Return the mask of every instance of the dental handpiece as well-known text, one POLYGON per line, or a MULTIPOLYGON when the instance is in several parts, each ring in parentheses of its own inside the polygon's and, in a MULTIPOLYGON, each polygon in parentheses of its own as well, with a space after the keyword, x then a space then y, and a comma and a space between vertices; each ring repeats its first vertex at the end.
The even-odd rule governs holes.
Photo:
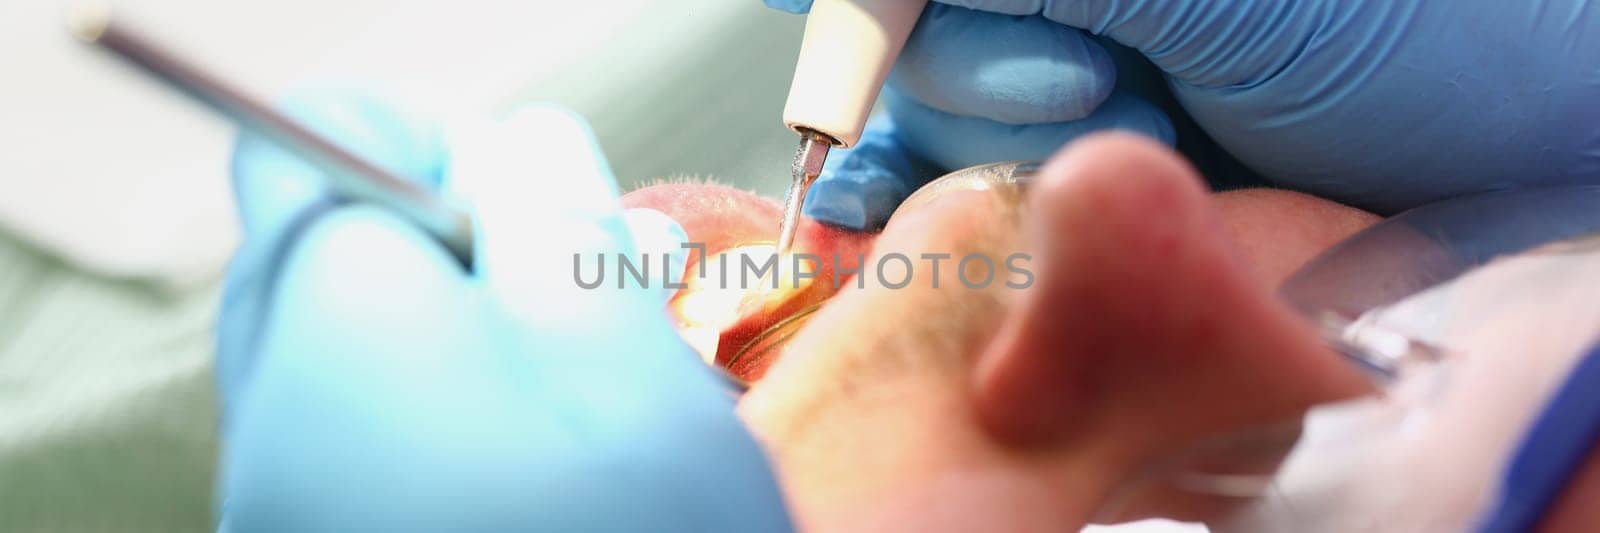
POLYGON ((792 245, 807 191, 820 174, 829 149, 834 146, 849 148, 858 142, 868 117, 889 71, 928 0, 815 0, 809 12, 799 55, 783 115, 783 123, 802 137, 792 167, 791 185, 787 193, 777 244, 778 254, 787 253, 792 245))
POLYGON ((159 47, 113 19, 106 5, 92 2, 76 6, 68 21, 69 27, 79 39, 107 50, 146 73, 196 100, 229 119, 242 129, 261 136, 301 158, 324 173, 329 187, 339 197, 380 206, 419 226, 438 240, 463 266, 471 268, 473 252, 473 225, 470 215, 447 204, 439 194, 351 152, 291 118, 256 100, 226 82, 159 47))

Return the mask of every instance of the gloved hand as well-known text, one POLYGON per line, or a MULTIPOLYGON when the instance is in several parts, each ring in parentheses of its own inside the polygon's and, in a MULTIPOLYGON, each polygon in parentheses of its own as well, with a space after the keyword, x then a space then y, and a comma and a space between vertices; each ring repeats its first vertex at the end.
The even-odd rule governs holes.
MULTIPOLYGON (((856 150, 844 153, 808 197, 808 213, 833 224, 860 228, 885 219, 906 188, 928 178, 928 168, 1050 154, 1057 140, 1107 123, 1146 122, 1146 110, 1109 109, 1119 91, 1141 89, 1140 73, 1120 72, 1114 85, 1100 50, 1069 28, 1081 28, 1137 49, 1165 74, 1172 94, 1215 142, 1255 171, 1278 184, 1385 214, 1454 195, 1516 186, 1600 180, 1600 73, 1594 66, 1593 51, 1600 48, 1600 3, 1574 0, 1543 2, 1383 0, 938 0, 963 6, 930 5, 913 33, 885 92, 888 116, 856 150), (1108 103, 1083 107, 1115 85, 1108 103), (1091 108, 1086 123, 1068 121, 1091 108)), ((770 5, 799 13, 810 0, 767 0, 770 5)))
POLYGON ((287 104, 290 113, 397 172, 424 180, 470 207, 478 223, 474 272, 465 272, 437 242, 386 210, 332 201, 321 189, 316 171, 260 139, 241 138, 233 168, 247 238, 228 276, 219 333, 218 380, 223 402, 220 529, 292 531, 502 530, 593 531, 689 530, 778 531, 791 527, 763 453, 733 415, 732 400, 665 319, 661 286, 582 290, 573 279, 577 253, 590 280, 599 254, 650 253, 659 267, 660 253, 677 250, 683 231, 658 211, 621 212, 612 178, 585 123, 564 110, 530 109, 503 124, 443 130, 351 92, 303 95, 287 104))

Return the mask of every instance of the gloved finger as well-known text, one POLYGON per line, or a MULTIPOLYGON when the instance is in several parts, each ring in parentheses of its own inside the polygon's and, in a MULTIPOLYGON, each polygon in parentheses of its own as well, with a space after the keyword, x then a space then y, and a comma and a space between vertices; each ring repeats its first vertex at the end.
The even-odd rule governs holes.
MULTIPOLYGON (((326 300, 329 313, 348 305, 342 325, 363 332, 361 314, 397 310, 387 302, 399 298, 446 292, 463 280, 462 268, 447 255, 440 259, 440 245, 416 228, 387 213, 378 217, 379 208, 362 205, 343 207, 324 202, 293 220, 291 229, 269 246, 245 246, 231 270, 218 323, 217 377, 222 398, 224 427, 232 422, 239 398, 251 388, 264 353, 272 349, 271 329, 278 327, 283 306, 303 301, 326 300), (301 281, 293 259, 349 263, 341 268, 371 270, 352 277, 347 288, 310 292, 290 286, 301 281), (350 230, 326 220, 332 218, 351 218, 351 213, 361 213, 350 230), (363 238, 343 237, 324 244, 330 226, 338 230, 333 235, 357 234, 363 238), (360 289, 370 282, 386 289, 360 289)), ((433 305, 407 307, 409 313, 426 314, 433 305)))
POLYGON ((934 3, 925 10, 911 34, 888 80, 904 95, 916 99, 931 108, 957 115, 975 116, 1009 124, 1073 121, 1087 116, 1110 95, 1117 82, 1117 72, 1109 54, 1082 31, 1036 16, 1018 17, 934 3))
POLYGON ((880 114, 869 121, 858 143, 853 147, 835 152, 826 162, 822 173, 809 189, 804 207, 804 215, 824 223, 858 231, 877 231, 882 229, 890 216, 902 201, 918 188, 944 171, 904 147, 892 117, 887 114, 880 114))
MULTIPOLYGON (((1310 2, 1257 2, 1253 0, 1155 0, 1132 2, 1113 0, 1044 0, 1044 5, 1014 0, 947 0, 951 3, 987 10, 1017 9, 1027 4, 1048 19, 1110 38, 1141 51, 1163 70, 1190 85, 1205 87, 1226 87, 1263 83, 1305 52, 1307 43, 1313 42, 1330 20, 1321 4, 1310 2)), ((1404 14, 1394 13, 1392 17, 1403 18, 1404 14)))
MULTIPOLYGON (((672 330, 661 305, 661 258, 642 256, 622 212, 615 182, 587 122, 572 112, 554 107, 532 107, 498 124, 467 125, 451 132, 452 162, 446 181, 446 188, 472 207, 478 221, 477 274, 506 311, 529 330, 537 332, 548 353, 581 354, 584 364, 618 376, 656 366, 660 380, 671 383, 675 376, 660 368, 689 366, 708 386, 712 377, 672 330), (624 273, 620 263, 625 260, 638 270, 639 278, 624 273), (572 350, 549 350, 547 346, 571 346, 572 350), (647 347, 637 346, 642 338, 655 344, 647 347)), ((651 240, 674 239, 672 228, 657 221, 651 240)))
MULTIPOLYGON (((335 204, 327 194, 322 172, 265 139, 247 133, 240 136, 232 161, 232 172, 245 238, 229 269, 218 319, 216 371, 226 423, 233 396, 245 387, 259 349, 260 334, 272 305, 284 258, 294 249, 297 236, 335 204)), ((433 125, 363 91, 339 89, 305 89, 290 94, 281 105, 286 113, 358 154, 390 168, 394 172, 430 184, 437 183, 444 158, 444 148, 433 125)))
POLYGON ((670 421, 672 416, 731 417, 731 405, 716 374, 697 357, 668 322, 662 300, 661 260, 638 253, 641 240, 647 249, 663 247, 661 240, 680 240, 673 225, 636 211, 632 225, 622 214, 616 184, 587 122, 572 112, 552 107, 533 107, 497 124, 465 127, 451 132, 452 161, 445 187, 472 207, 478 221, 477 274, 496 302, 518 329, 529 332, 525 344, 510 351, 534 355, 547 382, 538 385, 562 396, 547 407, 571 409, 595 422, 592 428, 621 430, 620 443, 642 418, 670 421), (624 272, 624 260, 636 267, 637 279, 624 272), (641 230, 637 240, 630 230, 641 230))
POLYGON ((541 331, 581 327, 615 300, 631 296, 644 298, 641 288, 610 290, 604 285, 590 291, 574 283, 574 262, 585 257, 619 254, 633 256, 635 247, 623 220, 613 177, 586 122, 572 112, 552 106, 524 108, 506 120, 462 125, 451 130, 452 159, 445 187, 459 200, 471 206, 478 223, 475 270, 493 292, 502 298, 509 310, 541 331))
POLYGON ((1176 141, 1172 123, 1159 108, 1131 94, 1117 92, 1093 114, 1081 120, 1020 126, 942 112, 928 107, 892 88, 885 89, 883 99, 888 112, 871 120, 857 146, 834 154, 808 193, 804 214, 821 222, 858 231, 876 231, 882 228, 899 204, 917 188, 944 173, 973 165, 1006 160, 1044 160, 1062 145, 1080 135, 1104 129, 1125 129, 1149 135, 1170 145, 1176 141))
POLYGON ((1074 121, 1025 125, 1009 125, 980 118, 955 115, 930 108, 891 89, 884 91, 884 103, 896 123, 902 145, 945 169, 957 169, 984 163, 1011 160, 1044 160, 1069 141, 1087 133, 1106 130, 1125 130, 1146 135, 1171 146, 1176 140, 1171 120, 1150 102, 1118 90, 1086 118, 1074 121))
POLYGON ((693 252, 683 247, 688 238, 686 232, 679 223, 661 211, 648 208, 632 208, 624 211, 623 216, 629 232, 633 237, 638 254, 647 269, 660 267, 662 274, 658 279, 652 281, 652 287, 658 288, 659 301, 664 304, 677 290, 669 283, 682 279, 687 259, 693 252))
POLYGON ((803 14, 808 13, 813 0, 764 0, 765 4, 769 7, 795 14, 803 14))
MULTIPOLYGON (((383 100, 367 92, 352 89, 321 88, 299 90, 288 95, 278 104, 283 112, 345 148, 402 176, 410 177, 430 186, 436 186, 442 173, 445 151, 438 130, 432 122, 400 110, 397 104, 383 100)), ((245 131, 238 138, 232 161, 232 174, 246 239, 270 239, 295 213, 326 193, 325 178, 321 171, 266 139, 245 131)))
MULTIPOLYGON (((1319 4, 1303 2, 1257 2, 1253 0, 1156 0, 1132 2, 1116 0, 933 0, 940 4, 1008 15, 1042 15, 1047 19, 1097 35, 1106 35, 1119 42, 1142 51, 1161 69, 1194 86, 1213 87, 1260 83, 1299 56, 1330 19, 1324 15, 1319 4)), ((765 0, 769 7, 802 14, 810 9, 811 0, 765 0)))
POLYGON ((249 387, 240 392, 225 437, 221 491, 228 497, 223 512, 225 523, 242 529, 291 530, 498 529, 523 525, 503 521, 541 503, 527 485, 537 471, 532 462, 511 460, 536 457, 563 437, 540 432, 551 426, 536 423, 524 364, 506 337, 492 334, 495 314, 482 312, 485 300, 446 252, 415 227, 375 207, 355 206, 334 210, 307 229, 286 261, 261 346, 264 353, 249 387))
POLYGON ((673 332, 614 318, 607 335, 576 345, 562 343, 509 319, 475 280, 461 276, 451 257, 415 228, 376 209, 362 206, 340 209, 311 227, 287 262, 264 346, 271 355, 263 359, 255 382, 239 399, 235 424, 226 429, 220 483, 224 528, 279 531, 502 530, 535 527, 564 531, 657 528, 685 530, 721 523, 735 530, 786 531, 787 515, 759 448, 741 428, 726 397, 709 387, 695 388, 643 364, 653 381, 627 379, 627 368, 582 376, 542 363, 561 353, 568 367, 605 359, 603 350, 625 348, 644 354, 670 347, 673 332))

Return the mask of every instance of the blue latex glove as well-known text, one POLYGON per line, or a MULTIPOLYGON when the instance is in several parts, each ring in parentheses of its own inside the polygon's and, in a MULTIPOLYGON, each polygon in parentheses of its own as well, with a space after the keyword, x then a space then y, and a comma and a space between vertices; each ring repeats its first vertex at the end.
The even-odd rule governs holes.
MULTIPOLYGON (((1141 74, 1103 70, 1100 50, 1069 28, 1081 28, 1137 49, 1165 74, 1171 94, 1217 144, 1274 183, 1386 214, 1458 194, 1528 185, 1600 180, 1600 74, 1592 58, 1600 46, 1600 3, 1577 0, 1539 2, 1384 0, 946 0, 965 8, 933 4, 924 14, 891 78, 889 120, 900 127, 885 127, 840 161, 808 200, 809 214, 851 228, 881 223, 906 188, 930 177, 906 158, 948 167, 972 162, 964 155, 991 149, 989 160, 1048 156, 1043 147, 1085 127, 1068 121, 1109 87, 1142 94, 1141 74), (950 147, 966 147, 962 156, 940 160, 950 147)), ((1214 182, 1239 168, 1196 161, 1214 182)), ((810 0, 768 0, 769 5, 799 13, 809 7, 810 0)), ((1086 120, 1107 122, 1103 103, 1086 120)))
POLYGON ((302 95, 287 110, 357 151, 444 190, 473 209, 478 231, 475 272, 467 273, 434 240, 384 210, 332 201, 324 195, 315 171, 260 139, 241 138, 233 167, 247 239, 228 276, 219 333, 218 377, 224 410, 219 513, 223 530, 311 530, 782 531, 791 526, 762 452, 733 415, 731 398, 665 320, 660 286, 581 290, 573 280, 574 252, 592 269, 597 254, 676 251, 683 231, 658 211, 620 212, 612 177, 582 119, 555 109, 532 109, 505 123, 451 131, 448 147, 440 130, 354 93, 302 95))

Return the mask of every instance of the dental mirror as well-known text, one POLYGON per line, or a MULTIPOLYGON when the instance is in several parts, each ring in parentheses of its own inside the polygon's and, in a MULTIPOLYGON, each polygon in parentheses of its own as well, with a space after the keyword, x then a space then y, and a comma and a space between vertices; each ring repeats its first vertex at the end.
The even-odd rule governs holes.
MULTIPOLYGON (((1479 314, 1469 306, 1494 304, 1494 299, 1460 294, 1453 281, 1467 278, 1483 266, 1514 255, 1567 256, 1575 260, 1600 256, 1600 186, 1572 186, 1485 193, 1447 200, 1406 211, 1363 230, 1308 262, 1281 285, 1280 296, 1310 321, 1334 350, 1370 375, 1382 400, 1409 414, 1395 419, 1402 426, 1420 420, 1450 381, 1452 366, 1473 355, 1456 337, 1462 321, 1479 314)), ((1273 468, 1245 475, 1229 472, 1207 472, 1193 467, 1218 450, 1195 451, 1178 469, 1178 483, 1189 491, 1245 498, 1264 495, 1272 486, 1273 468)), ((1594 283, 1576 270, 1551 270, 1544 276, 1501 276, 1493 289, 1502 294, 1547 294, 1565 284, 1594 283)))

